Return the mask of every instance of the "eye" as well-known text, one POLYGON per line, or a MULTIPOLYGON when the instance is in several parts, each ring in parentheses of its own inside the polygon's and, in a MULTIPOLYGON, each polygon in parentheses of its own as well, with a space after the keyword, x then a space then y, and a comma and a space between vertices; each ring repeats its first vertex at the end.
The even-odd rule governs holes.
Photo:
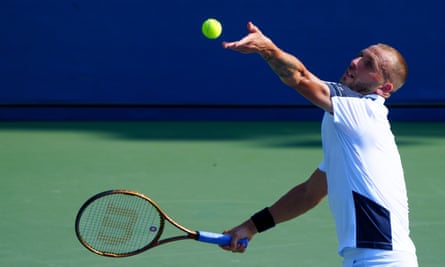
POLYGON ((368 68, 373 69, 373 64, 371 60, 367 59, 365 60, 364 61, 364 65, 368 68))
POLYGON ((369 70, 373 71, 376 70, 376 65, 374 60, 368 56, 362 56, 362 62, 363 66, 369 70))

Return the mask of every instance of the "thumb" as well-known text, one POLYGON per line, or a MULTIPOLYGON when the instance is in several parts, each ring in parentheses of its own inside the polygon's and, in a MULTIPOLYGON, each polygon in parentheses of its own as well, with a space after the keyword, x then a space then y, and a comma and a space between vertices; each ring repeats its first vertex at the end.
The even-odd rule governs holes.
POLYGON ((255 25, 250 21, 249 21, 247 25, 247 30, 248 28, 249 33, 253 33, 257 32, 261 33, 261 32, 257 26, 255 25))

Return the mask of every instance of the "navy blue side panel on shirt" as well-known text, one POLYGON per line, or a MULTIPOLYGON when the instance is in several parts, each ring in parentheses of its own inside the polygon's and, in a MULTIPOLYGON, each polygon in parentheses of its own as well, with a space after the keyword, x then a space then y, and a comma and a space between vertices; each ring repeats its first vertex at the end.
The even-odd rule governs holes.
POLYGON ((372 248, 388 250, 392 250, 392 239, 390 217, 390 211, 371 200, 353 191, 354 202, 356 215, 356 232, 357 248, 372 248))

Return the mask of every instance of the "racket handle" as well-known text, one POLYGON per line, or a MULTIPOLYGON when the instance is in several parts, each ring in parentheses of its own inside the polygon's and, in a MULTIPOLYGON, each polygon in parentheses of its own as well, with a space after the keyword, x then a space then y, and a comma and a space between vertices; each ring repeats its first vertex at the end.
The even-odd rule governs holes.
MULTIPOLYGON (((229 245, 231 242, 232 238, 230 235, 224 234, 214 233, 210 232, 198 231, 198 235, 197 240, 203 242, 215 244, 220 245, 229 245)), ((248 240, 247 238, 243 238, 238 241, 238 244, 242 244, 246 249, 248 245, 248 240)))

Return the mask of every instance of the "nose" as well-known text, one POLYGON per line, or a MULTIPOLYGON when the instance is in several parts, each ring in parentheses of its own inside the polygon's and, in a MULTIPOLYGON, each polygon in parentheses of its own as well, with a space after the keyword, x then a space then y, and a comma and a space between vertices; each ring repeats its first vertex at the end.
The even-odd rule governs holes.
POLYGON ((359 59, 360 58, 356 58, 352 60, 349 67, 353 69, 356 69, 358 65, 359 59))

